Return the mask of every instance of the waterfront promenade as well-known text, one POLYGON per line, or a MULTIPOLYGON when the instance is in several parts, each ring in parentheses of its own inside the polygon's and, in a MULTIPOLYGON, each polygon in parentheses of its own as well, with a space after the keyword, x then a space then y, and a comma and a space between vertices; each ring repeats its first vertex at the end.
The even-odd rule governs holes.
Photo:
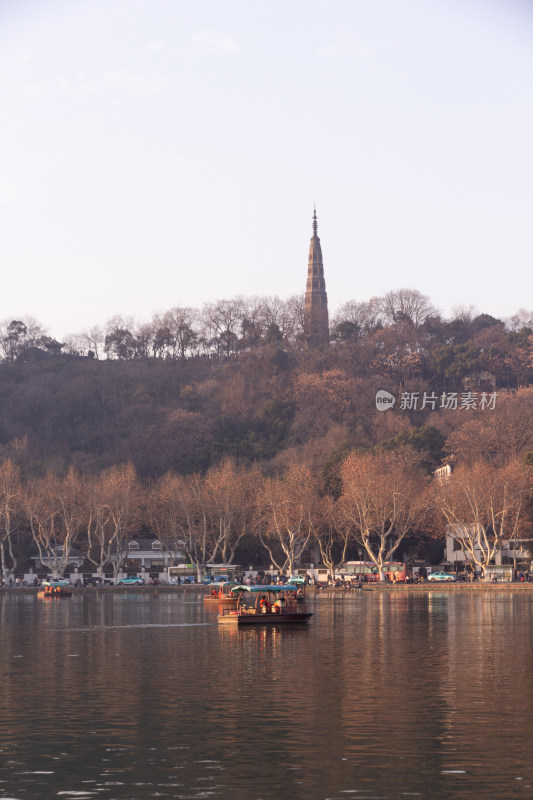
MULTIPOLYGON (((306 588, 306 594, 314 599, 327 598, 340 598, 352 596, 356 594, 377 593, 443 593, 508 592, 533 592, 533 582, 500 582, 496 583, 481 581, 471 583, 460 582, 450 583, 439 583, 427 582, 414 584, 410 583, 394 583, 380 582, 364 584, 362 588, 326 587, 318 587, 311 585, 306 588)), ((155 585, 121 586, 71 586, 73 595, 86 594, 135 593, 170 593, 175 594, 196 592, 207 593, 209 585, 196 584, 184 585, 159 584, 155 585)), ((39 587, 27 586, 0 587, 0 596, 4 596, 20 594, 37 594, 39 587)))

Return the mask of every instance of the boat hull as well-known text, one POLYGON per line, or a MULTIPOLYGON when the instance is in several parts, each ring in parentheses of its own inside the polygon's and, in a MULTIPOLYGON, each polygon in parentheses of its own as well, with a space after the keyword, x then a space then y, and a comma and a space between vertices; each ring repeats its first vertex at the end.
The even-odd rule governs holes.
POLYGON ((232 613, 220 615, 218 619, 219 624, 236 626, 259 625, 276 625, 299 624, 306 623, 313 614, 310 612, 290 612, 292 613, 278 614, 232 613))
POLYGON ((238 602, 236 598, 224 598, 204 597, 204 603, 209 606, 219 606, 221 605, 227 607, 236 607, 238 602))

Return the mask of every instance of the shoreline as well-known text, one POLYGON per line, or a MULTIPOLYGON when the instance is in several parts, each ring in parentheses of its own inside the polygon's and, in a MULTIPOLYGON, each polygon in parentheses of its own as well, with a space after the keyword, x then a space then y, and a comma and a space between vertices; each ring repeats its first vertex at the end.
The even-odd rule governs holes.
MULTIPOLYGON (((482 582, 470 583, 434 583, 428 582, 421 584, 403 584, 373 583, 364 585, 359 589, 329 587, 319 588, 312 586, 305 587, 307 596, 316 599, 322 597, 335 597, 356 596, 361 592, 387 593, 396 592, 410 593, 459 592, 475 592, 479 591, 500 592, 504 591, 521 592, 533 592, 533 582, 514 582, 486 583, 482 582)), ((180 586, 165 584, 154 586, 135 586, 71 587, 72 595, 100 593, 125 593, 134 592, 151 593, 166 592, 175 593, 196 591, 206 595, 209 586, 195 584, 180 586)), ((40 587, 26 586, 18 587, 0 587, 0 597, 22 594, 35 595, 40 591, 40 587)))

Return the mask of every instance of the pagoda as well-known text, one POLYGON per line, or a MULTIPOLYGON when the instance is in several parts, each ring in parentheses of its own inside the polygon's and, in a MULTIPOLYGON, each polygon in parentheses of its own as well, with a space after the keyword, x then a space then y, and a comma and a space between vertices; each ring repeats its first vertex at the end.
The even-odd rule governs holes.
POLYGON ((313 234, 310 244, 308 264, 308 274, 306 288, 304 318, 307 347, 316 347, 329 344, 329 327, 327 297, 324 275, 323 262, 320 240, 317 233, 316 207, 313 214, 313 234))

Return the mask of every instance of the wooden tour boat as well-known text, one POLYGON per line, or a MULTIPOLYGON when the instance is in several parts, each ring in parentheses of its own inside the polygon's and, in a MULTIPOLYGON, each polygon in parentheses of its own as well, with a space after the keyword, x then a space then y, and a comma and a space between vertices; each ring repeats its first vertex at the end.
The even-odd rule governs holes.
POLYGON ((232 589, 239 585, 235 582, 226 581, 228 582, 215 582, 208 584, 209 592, 204 597, 204 602, 207 606, 211 606, 215 607, 224 606, 236 607, 238 602, 238 595, 232 593, 232 589))
POLYGON ((59 598, 70 597, 72 593, 72 587, 66 580, 52 580, 50 581, 43 581, 41 590, 38 593, 38 597, 45 598, 59 598))
POLYGON ((240 626, 249 625, 273 625, 306 623, 313 614, 307 610, 304 600, 303 589, 293 584, 255 586, 240 585, 235 585, 231 591, 237 598, 236 608, 228 607, 221 608, 218 617, 219 624, 240 626), (252 601, 249 606, 246 601, 252 601))

